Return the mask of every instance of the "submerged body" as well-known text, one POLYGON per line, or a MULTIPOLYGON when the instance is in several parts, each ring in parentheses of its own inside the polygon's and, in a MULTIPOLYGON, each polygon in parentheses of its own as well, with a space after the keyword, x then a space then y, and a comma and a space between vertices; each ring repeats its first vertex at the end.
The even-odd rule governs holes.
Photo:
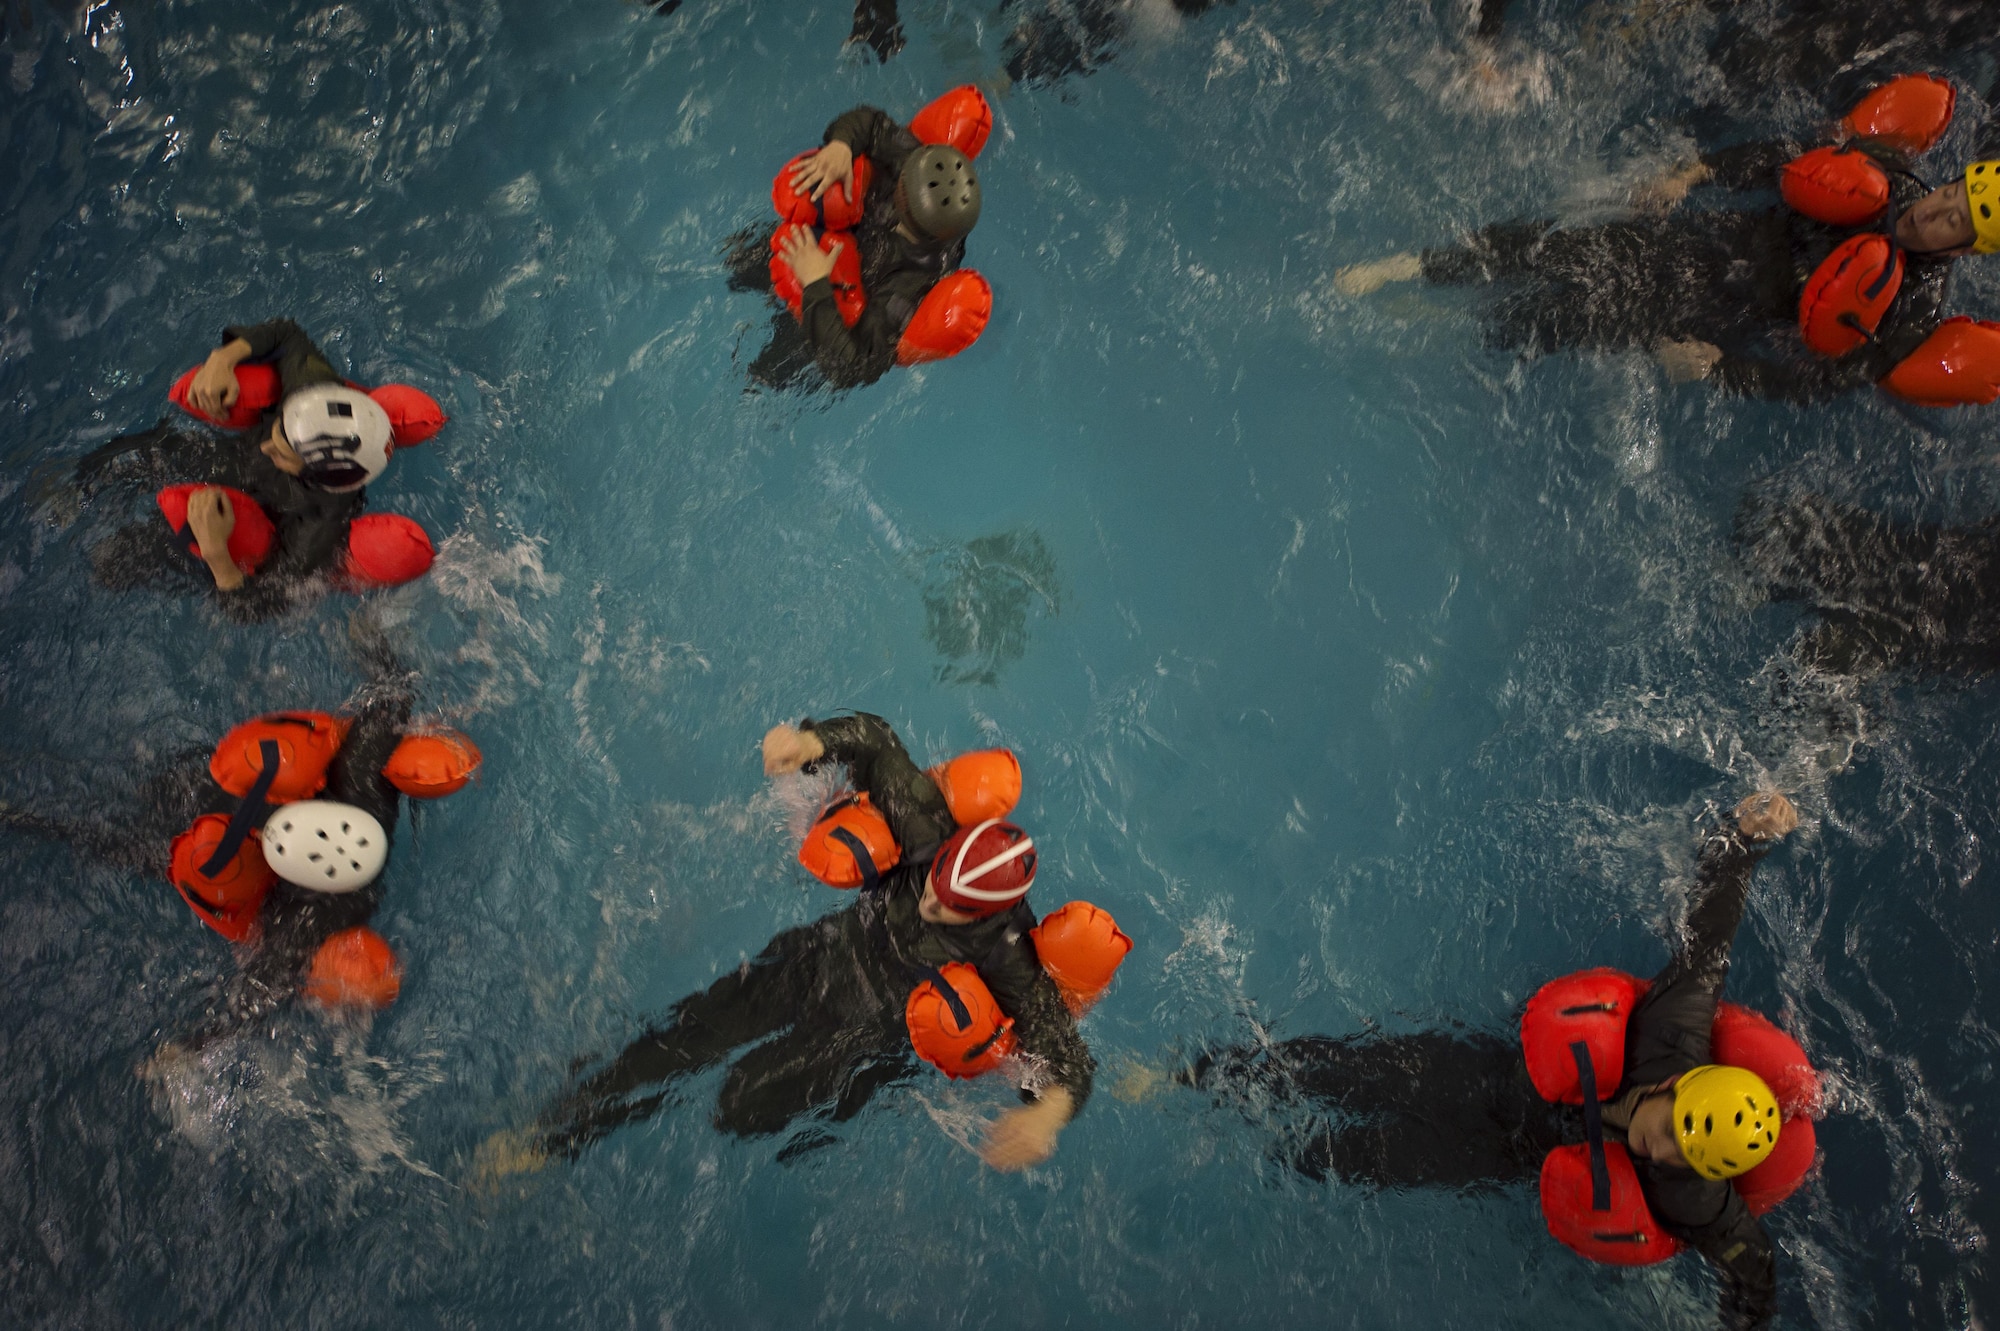
MULTIPOLYGON (((1238 1048, 1207 1055, 1186 1075, 1195 1084, 1241 1097, 1250 1092, 1328 1110, 1286 1144, 1287 1162, 1308 1176, 1375 1188, 1520 1186, 1533 1182, 1550 1150, 1583 1139, 1582 1113, 1542 1099, 1529 1076, 1518 1038, 1492 1034, 1428 1031, 1399 1036, 1347 1038, 1303 1037, 1265 1048, 1238 1048)), ((1776 1312, 1774 1245, 1731 1183, 1702 1177, 1677 1160, 1647 1159, 1627 1135, 1644 1101, 1673 1079, 1711 1061, 1710 1035, 1755 866, 1765 850, 1733 831, 1710 836, 1703 845, 1685 937, 1633 1012, 1627 1031, 1623 1080, 1602 1108, 1605 1137, 1632 1147, 1646 1204, 1663 1229, 1702 1253, 1718 1271, 1724 1325, 1733 1328, 1763 1326, 1776 1312)))

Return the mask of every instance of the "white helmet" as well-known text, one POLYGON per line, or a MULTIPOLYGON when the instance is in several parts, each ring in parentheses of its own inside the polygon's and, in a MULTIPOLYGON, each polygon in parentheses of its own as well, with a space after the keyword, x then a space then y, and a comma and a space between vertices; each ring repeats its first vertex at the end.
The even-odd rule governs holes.
POLYGON ((386 863, 389 839, 378 819, 356 806, 331 801, 313 800, 284 804, 271 814, 260 834, 264 855, 271 869, 288 882, 321 892, 336 894, 353 892, 373 881, 386 863))
POLYGON ((338 493, 357 490, 385 471, 392 449, 392 426, 384 408, 364 392, 336 384, 317 384, 290 395, 284 401, 281 418, 285 439, 306 463, 302 479, 322 489, 338 493))

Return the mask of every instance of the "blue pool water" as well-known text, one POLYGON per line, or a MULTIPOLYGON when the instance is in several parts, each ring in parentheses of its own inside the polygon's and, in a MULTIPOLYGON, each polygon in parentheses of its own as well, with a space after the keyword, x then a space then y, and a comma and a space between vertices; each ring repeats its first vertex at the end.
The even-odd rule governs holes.
MULTIPOLYGON (((1863 396, 1814 413, 1720 399, 1629 358, 1519 359, 1486 349, 1464 293, 1394 289, 1357 304, 1332 293, 1337 267, 1522 212, 1591 218, 1681 141, 1674 116, 1703 85, 1703 29, 1659 6, 1525 5, 1495 93, 1466 76, 1466 17, 1454 3, 1239 3, 1188 21, 1144 0, 1117 60, 1091 78, 1003 91, 995 81, 1012 16, 956 0, 905 4, 908 47, 887 65, 842 49, 848 9, 696 0, 668 17, 612 2, 226 6, 203 0, 51 12, 35 0, 0 42, 1 266, 0 798, 16 809, 127 808, 147 774, 259 710, 339 704, 359 685, 342 596, 246 629, 201 602, 94 588, 85 551, 145 497, 65 498, 75 458, 160 416, 168 386, 227 323, 291 313, 358 379, 422 385, 455 419, 370 491, 440 537, 433 577, 368 602, 423 674, 420 710, 471 732, 488 758, 480 785, 405 822, 377 923, 408 966, 401 1001, 364 1029, 299 1011, 155 1088, 134 1067, 198 1018, 234 961, 163 884, 10 831, 0 912, 0 1305, 10 1326, 1707 1327, 1710 1278, 1693 1258, 1632 1274, 1587 1266, 1547 1238, 1530 1192, 1374 1194, 1300 1179, 1269 1158, 1272 1128, 1147 1075, 1203 1043, 1455 1023, 1502 1028, 1543 979, 1587 963, 1653 971, 1680 911, 1699 819, 1765 781, 1795 792, 1806 826, 1760 870, 1730 989, 1795 1032, 1829 1078, 1821 1171, 1775 1215, 1785 1325, 1978 1327, 1994 1317, 1991 1235, 2000 1230, 2000 1000, 1984 986, 2000 946, 1995 684, 1960 680, 1788 686, 1793 610, 1762 607, 1726 541, 1744 487, 1775 475, 1909 515, 1970 519, 1997 503, 1990 413, 1923 414, 1863 396), (1004 1094, 929 1078, 884 1093, 828 1147, 780 1164, 780 1141, 725 1139, 708 1125, 715 1076, 571 1165, 480 1187, 473 1155, 675 1000, 839 901, 791 863, 807 792, 762 779, 755 743, 774 721, 851 706, 886 713, 922 760, 999 742, 1023 756, 1044 909, 1075 896, 1111 909, 1138 947, 1085 1030, 1100 1063, 1098 1093, 1048 1166, 1017 1178, 989 1173, 963 1145, 1004 1094), (966 356, 835 398, 744 391, 769 312, 724 284, 725 240, 766 215, 770 171, 858 100, 903 114, 965 80, 994 89, 986 216, 970 250, 998 292, 994 327, 966 356)), ((1761 127, 1803 129, 1818 112, 1794 96, 1761 109, 1761 127)), ((1960 306, 2000 309, 2000 280, 1968 274, 1960 306)))

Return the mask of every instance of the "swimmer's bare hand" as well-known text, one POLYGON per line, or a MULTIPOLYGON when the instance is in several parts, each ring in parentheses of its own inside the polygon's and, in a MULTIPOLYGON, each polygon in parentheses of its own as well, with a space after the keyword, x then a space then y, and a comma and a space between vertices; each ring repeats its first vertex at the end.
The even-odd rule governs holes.
POLYGON ((1693 187, 1708 180, 1713 173, 1709 167, 1699 161, 1650 179, 1635 186, 1631 193, 1632 204, 1638 210, 1659 213, 1667 212, 1682 202, 1693 187))
POLYGON ((994 1122, 980 1151, 981 1157, 988 1166, 1003 1172, 1013 1172, 1042 1163, 1053 1155, 1060 1132, 1070 1118, 1073 1108, 1072 1098, 1066 1090, 1056 1088, 1046 1093, 1041 1100, 1009 1111, 994 1122))
POLYGON ((1720 348, 1708 342, 1697 340, 1664 341, 1656 348, 1656 355, 1671 382, 1685 383, 1703 380, 1709 377, 1723 354, 1720 348))
POLYGON ((233 363, 219 353, 210 356, 197 371, 189 386, 188 399, 197 412, 216 420, 222 420, 241 394, 233 363))
POLYGON ((196 491, 190 498, 187 513, 188 530, 195 538, 203 559, 208 564, 220 590, 232 591, 242 586, 245 578, 228 551, 228 542, 236 523, 232 501, 224 490, 212 486, 196 491))
POLYGON ((794 227, 780 245, 779 256, 793 271, 802 288, 810 286, 815 282, 831 276, 835 258, 844 247, 845 242, 836 242, 831 251, 822 251, 812 228, 800 225, 794 227))
POLYGON ((537 1172, 548 1164, 548 1154, 529 1134, 512 1130, 503 1130, 490 1137, 475 1150, 472 1175, 468 1185, 476 1192, 487 1192, 507 1178, 537 1172))
POLYGON ((793 168, 792 185, 794 189, 803 192, 809 191, 811 200, 817 202, 834 183, 841 183, 849 201, 854 198, 853 150, 845 143, 837 139, 828 143, 813 156, 799 163, 793 168))
POLYGON ((1333 279, 1337 291, 1348 298, 1357 299, 1371 294, 1389 283, 1414 279, 1422 274, 1422 260, 1419 254, 1406 253, 1348 266, 1339 270, 1333 279))
POLYGON ((825 755, 824 743, 813 733, 782 724, 772 728, 766 735, 763 742, 764 768, 767 776, 774 777, 794 772, 825 755))
POLYGON ((1755 841, 1779 840, 1795 829, 1798 823, 1797 811, 1785 795, 1777 792, 1760 792, 1742 800, 1734 811, 1741 832, 1755 841))

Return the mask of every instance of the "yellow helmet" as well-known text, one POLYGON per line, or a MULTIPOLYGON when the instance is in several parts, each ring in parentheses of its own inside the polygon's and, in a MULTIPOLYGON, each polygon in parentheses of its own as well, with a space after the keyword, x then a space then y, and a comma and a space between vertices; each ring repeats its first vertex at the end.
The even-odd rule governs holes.
POLYGON ((1782 1128, 1776 1098, 1762 1078, 1747 1069, 1712 1064, 1699 1066, 1684 1074, 1676 1084, 1673 1110, 1677 1137, 1684 1157, 1697 1172, 1711 1179, 1725 1180, 1742 1174, 1768 1158, 1782 1128))
POLYGON ((1965 172, 1967 197, 1976 236, 1974 251, 1982 254, 2000 251, 2000 160, 1987 160, 1970 163, 1965 172))

